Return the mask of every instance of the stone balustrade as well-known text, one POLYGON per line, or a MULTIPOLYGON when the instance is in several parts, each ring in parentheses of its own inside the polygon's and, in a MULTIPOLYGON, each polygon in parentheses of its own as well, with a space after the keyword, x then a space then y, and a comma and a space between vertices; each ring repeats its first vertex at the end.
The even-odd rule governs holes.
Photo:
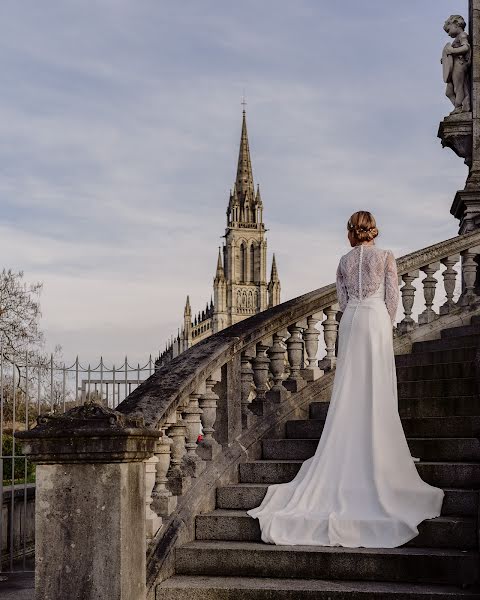
MULTIPOLYGON (((157 373, 134 392, 119 406, 119 410, 131 414, 142 414, 147 425, 162 428, 162 452, 165 457, 171 447, 170 469, 165 473, 166 458, 157 462, 156 493, 165 499, 170 492, 170 502, 157 503, 158 513, 165 519, 176 510, 173 498, 181 496, 203 471, 199 464, 216 459, 214 449, 218 451, 236 438, 229 430, 236 430, 236 435, 253 427, 257 420, 264 418, 280 404, 299 392, 309 383, 317 380, 334 369, 337 355, 337 339, 340 315, 334 285, 330 285, 264 312, 225 330, 194 347, 157 373), (158 407, 177 404, 169 428, 164 427, 164 417, 158 407), (203 441, 195 441, 200 419, 204 435, 203 441), (235 375, 230 367, 235 356, 239 358, 235 375), (211 378, 214 370, 218 379, 211 378), (323 355, 318 357, 319 348, 323 355)), ((397 261, 400 290, 400 310, 404 313, 396 326, 396 336, 405 335, 444 316, 474 305, 478 302, 476 286, 477 261, 480 250, 480 233, 472 233, 451 239, 403 257, 397 261), (424 306, 415 319, 413 308, 420 300, 424 306), (453 301, 457 284, 462 284, 459 300, 453 301), (434 299, 443 298, 436 311, 434 299)))
MULTIPOLYGON (((212 495, 219 481, 230 481, 237 465, 256 452, 261 436, 299 408, 306 387, 332 380, 337 354, 337 340, 340 318, 335 285, 331 284, 267 310, 222 331, 195 345, 158 370, 117 407, 117 411, 130 419, 140 419, 148 430, 159 432, 154 450, 145 460, 145 494, 146 536, 150 540, 147 558, 147 588, 153 590, 154 582, 171 572, 173 550, 178 542, 193 538, 194 515, 212 506, 212 495)), ((436 322, 475 308, 479 300, 476 287, 477 262, 480 251, 480 233, 472 232, 440 243, 400 258, 397 262, 403 315, 396 326, 395 339, 405 339, 423 329, 432 328, 436 322), (457 277, 462 290, 456 301, 457 277), (420 302, 420 312, 413 309, 420 302)))

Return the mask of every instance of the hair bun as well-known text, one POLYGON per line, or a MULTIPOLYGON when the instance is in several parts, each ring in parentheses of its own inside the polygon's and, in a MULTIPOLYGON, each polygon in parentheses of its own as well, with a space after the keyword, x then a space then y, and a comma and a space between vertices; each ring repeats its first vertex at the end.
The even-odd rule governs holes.
POLYGON ((353 214, 348 221, 347 228, 351 233, 356 244, 373 240, 378 235, 378 231, 374 217, 369 211, 359 211, 353 214))

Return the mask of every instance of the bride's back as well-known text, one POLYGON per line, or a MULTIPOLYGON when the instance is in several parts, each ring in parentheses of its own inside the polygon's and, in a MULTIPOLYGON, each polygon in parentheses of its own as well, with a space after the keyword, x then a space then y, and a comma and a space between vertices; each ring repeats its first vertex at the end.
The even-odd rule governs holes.
POLYGON ((357 245, 350 251, 341 257, 338 268, 338 273, 347 292, 349 298, 361 300, 371 296, 380 288, 381 284, 385 282, 386 271, 393 266, 395 266, 395 260, 391 251, 382 249, 375 245, 357 245))

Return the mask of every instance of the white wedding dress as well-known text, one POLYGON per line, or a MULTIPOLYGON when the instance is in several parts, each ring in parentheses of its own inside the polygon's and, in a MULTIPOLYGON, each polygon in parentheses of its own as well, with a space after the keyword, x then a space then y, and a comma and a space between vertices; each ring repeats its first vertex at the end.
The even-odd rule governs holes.
POLYGON ((247 512, 259 521, 263 541, 280 545, 311 545, 386 548, 398 547, 418 535, 417 525, 424 520, 439 516, 444 496, 443 490, 429 485, 420 478, 405 438, 398 411, 396 370, 393 351, 392 328, 398 304, 398 281, 395 258, 390 251, 373 246, 358 245, 340 259, 337 274, 338 301, 343 314, 339 327, 338 354, 335 377, 330 404, 324 427, 315 455, 304 462, 295 478, 289 483, 270 485, 260 506, 247 512))

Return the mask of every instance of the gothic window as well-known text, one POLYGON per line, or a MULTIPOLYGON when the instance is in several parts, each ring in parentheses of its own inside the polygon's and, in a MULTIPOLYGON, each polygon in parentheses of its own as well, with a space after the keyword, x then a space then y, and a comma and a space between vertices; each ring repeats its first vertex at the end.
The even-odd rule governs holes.
POLYGON ((247 269, 247 251, 245 242, 242 242, 241 246, 240 247, 240 278, 241 282, 245 282, 246 281, 247 269))
POLYGON ((249 281, 254 283, 255 279, 255 248, 253 242, 250 247, 249 266, 249 281))

